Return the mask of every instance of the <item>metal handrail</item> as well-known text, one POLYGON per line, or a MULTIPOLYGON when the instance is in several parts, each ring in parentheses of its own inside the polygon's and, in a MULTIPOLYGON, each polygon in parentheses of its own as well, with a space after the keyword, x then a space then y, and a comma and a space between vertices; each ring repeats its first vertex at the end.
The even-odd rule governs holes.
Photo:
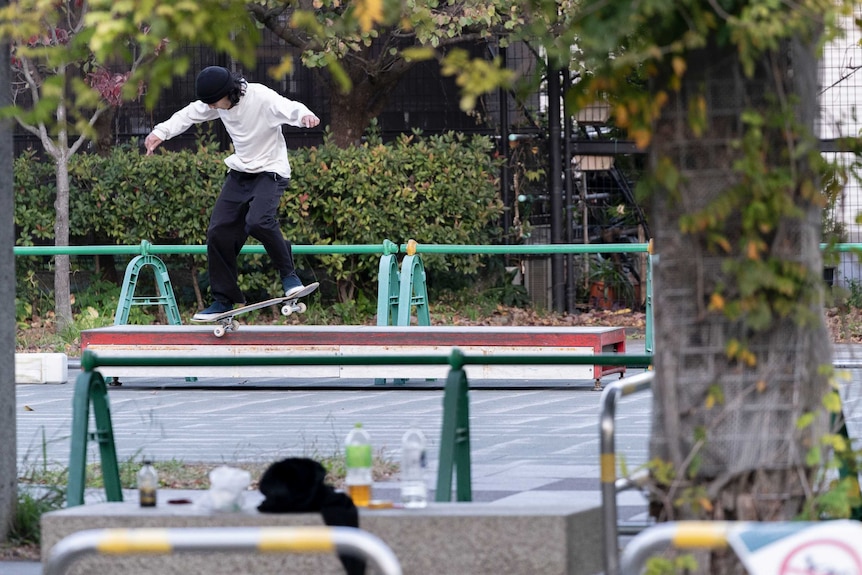
POLYGON ((300 365, 449 365, 455 370, 467 365, 607 365, 631 367, 646 367, 652 364, 652 355, 607 354, 583 355, 544 354, 540 355, 499 355, 491 356, 466 354, 454 347, 448 355, 399 355, 330 356, 300 355, 252 355, 221 357, 199 356, 159 356, 155 357, 105 356, 90 350, 84 350, 81 357, 81 370, 89 372, 100 366, 126 366, 141 367, 164 366, 265 366, 300 365))
POLYGON ((620 571, 617 544, 618 546, 617 507, 616 494, 619 489, 616 473, 615 434, 615 422, 616 404, 621 397, 645 390, 650 389, 656 372, 650 371, 638 375, 613 382, 604 388, 600 402, 600 473, 603 525, 602 529, 604 548, 604 574, 609 575, 618 575, 620 571))
POLYGON ((403 253, 462 254, 554 254, 617 253, 648 253, 650 244, 645 243, 633 244, 629 243, 603 244, 528 244, 506 245, 473 245, 423 244, 413 241, 400 245, 399 251, 403 253))
POLYGON ((45 566, 45 575, 63 575, 74 562, 87 554, 116 555, 145 554, 171 554, 175 552, 231 552, 256 551, 262 553, 284 552, 291 553, 314 553, 333 552, 359 557, 369 562, 383 575, 401 575, 402 571, 399 561, 391 549, 378 537, 360 529, 348 527, 294 527, 214 528, 156 528, 87 530, 74 533, 64 538, 52 547, 45 566))
POLYGON ((639 575, 649 558, 664 551, 669 546, 678 550, 705 550, 732 549, 749 573, 785 573, 796 572, 817 573, 858 572, 859 554, 862 550, 862 524, 855 520, 839 519, 827 521, 782 521, 766 522, 744 521, 682 521, 657 524, 634 537, 627 545, 622 554, 621 563, 623 575, 639 575), (847 557, 853 565, 847 564, 847 557))
MULTIPOLYGON (((80 246, 14 246, 13 253, 17 256, 91 255, 127 255, 207 254, 207 245, 159 245, 143 240, 139 245, 102 245, 80 246)), ((393 254, 398 252, 398 245, 388 239, 378 244, 359 244, 355 245, 329 244, 312 245, 292 244, 292 251, 297 254, 393 254)), ((240 254, 262 254, 266 253, 264 246, 256 245, 243 245, 240 254)))
POLYGON ((650 557, 663 550, 669 545, 679 549, 719 549, 727 547, 727 539, 732 523, 720 521, 686 521, 684 522, 671 522, 658 524, 642 532, 626 545, 619 562, 620 572, 626 575, 640 573, 642 567, 650 557))

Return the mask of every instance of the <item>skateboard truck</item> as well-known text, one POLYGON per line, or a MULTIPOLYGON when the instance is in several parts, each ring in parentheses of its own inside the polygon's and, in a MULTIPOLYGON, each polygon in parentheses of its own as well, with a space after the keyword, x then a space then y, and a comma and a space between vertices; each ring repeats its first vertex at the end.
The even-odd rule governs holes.
POLYGON ((307 310, 307 305, 303 302, 298 302, 298 298, 294 298, 289 300, 282 306, 281 311, 282 315, 286 316, 290 316, 294 313, 305 313, 307 310))

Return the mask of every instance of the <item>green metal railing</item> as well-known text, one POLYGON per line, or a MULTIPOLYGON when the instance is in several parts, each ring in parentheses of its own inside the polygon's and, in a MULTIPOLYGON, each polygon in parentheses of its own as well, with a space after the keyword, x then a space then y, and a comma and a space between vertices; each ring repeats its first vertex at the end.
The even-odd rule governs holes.
MULTIPOLYGON (((135 255, 127 266, 115 315, 115 325, 127 324, 130 308, 135 305, 159 305, 165 308, 170 325, 181 325, 180 314, 166 266, 158 255, 206 255, 207 245, 157 245, 143 239, 139 245, 45 246, 14 246, 15 256, 44 256, 67 255, 83 256, 100 255, 135 255), (135 291, 141 271, 148 267, 152 269, 157 281, 158 296, 136 296, 135 291)), ((308 245, 293 245, 292 249, 295 254, 325 255, 330 254, 381 254, 380 277, 378 292, 378 317, 386 321, 382 325, 389 325, 396 319, 401 288, 399 281, 397 262, 398 245, 388 239, 379 244, 342 245, 338 244, 308 245)), ((265 254, 265 248, 261 245, 244 245, 240 254, 265 254)), ((423 306, 426 299, 423 270, 421 286, 415 288, 423 290, 421 295, 423 306)), ((424 307, 424 317, 428 316, 427 307, 424 307)), ((410 305, 401 306, 410 311, 410 305)), ((430 325, 430 320, 422 325, 430 325)), ((409 315, 406 320, 409 326, 409 315)))
MULTIPOLYGON (((525 254, 650 253, 650 244, 566 244, 524 245, 464 245, 420 244, 413 239, 400 246, 389 240, 376 244, 338 245, 292 245, 294 254, 381 254, 378 279, 377 325, 411 325, 411 315, 415 309, 418 325, 430 325, 426 279, 421 254, 525 254), (405 254, 400 266, 397 257, 399 253, 405 254)), ((138 245, 47 246, 14 246, 15 256, 94 255, 135 255, 127 267, 115 316, 115 325, 125 325, 132 305, 163 305, 170 324, 178 325, 182 322, 166 267, 158 255, 206 254, 206 245, 160 245, 144 240, 138 245), (157 280, 158 296, 135 296, 135 290, 140 272, 147 267, 152 267, 157 280)), ((646 286, 646 324, 645 345, 648 353, 653 353, 652 290, 652 258, 648 256, 646 286)), ((240 254, 264 254, 266 249, 261 245, 244 245, 240 254)))
MULTIPOLYGON (((88 255, 169 255, 206 255, 207 245, 175 245, 153 244, 144 239, 139 245, 103 245, 81 246, 14 246, 14 255, 19 256, 88 255)), ((398 246, 389 240, 385 240, 381 243, 348 245, 334 244, 310 245, 295 244, 291 246, 294 254, 359 254, 398 253, 398 246)), ((267 253, 262 245, 244 245, 240 254, 262 254, 267 253)))
POLYGON ((412 241, 400 245, 399 250, 404 253, 455 254, 570 254, 611 253, 649 253, 649 244, 645 243, 639 244, 542 244, 520 245, 470 245, 422 244, 412 241))
MULTIPOLYGON (((420 244, 413 239, 399 246, 399 252, 407 254, 405 261, 409 258, 423 253, 432 254, 519 254, 523 255, 538 254, 544 255, 555 254, 633 253, 647 253, 645 305, 645 348, 647 353, 654 353, 652 274, 653 266, 652 243, 629 244, 625 243, 607 244, 559 244, 507 245, 466 245, 420 244)), ((402 296, 401 303, 407 301, 402 296)))
POLYGON ((106 386, 103 377, 96 369, 101 366, 233 366, 349 365, 449 365, 450 369, 444 391, 439 462, 435 497, 437 502, 452 501, 452 477, 456 476, 456 501, 472 501, 468 389, 469 385, 464 367, 468 365, 604 365, 632 367, 645 367, 651 365, 653 356, 624 354, 496 356, 468 355, 455 348, 447 355, 409 355, 399 356, 373 355, 358 357, 278 355, 226 357, 175 356, 145 357, 101 356, 86 349, 82 355, 81 372, 76 381, 73 402, 72 427, 67 503, 69 507, 83 504, 86 469, 87 442, 92 439, 98 442, 107 501, 122 501, 122 495, 106 386), (95 417, 96 431, 89 432, 90 405, 95 417))

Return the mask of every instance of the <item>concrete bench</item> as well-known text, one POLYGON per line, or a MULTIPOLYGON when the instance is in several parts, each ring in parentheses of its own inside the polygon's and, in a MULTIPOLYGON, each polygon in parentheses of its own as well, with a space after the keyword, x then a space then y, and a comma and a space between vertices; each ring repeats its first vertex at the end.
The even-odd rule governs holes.
MULTIPOLYGON (((373 355, 398 356, 428 354, 447 355, 454 346, 468 354, 491 355, 495 354, 524 355, 626 353, 625 328, 599 327, 546 327, 350 326, 245 326, 222 337, 215 337, 212 326, 146 326, 122 325, 82 331, 82 349, 95 351, 99 356, 145 357, 192 354, 201 357, 237 357, 245 355, 274 354, 335 357, 373 355)), ((252 366, 232 367, 194 366, 169 367, 103 366, 99 371, 106 377, 250 377, 341 378, 446 379, 448 366, 406 365, 298 365, 294 366, 252 366)), ((602 376, 625 373, 624 366, 580 365, 468 365, 465 370, 469 379, 503 379, 594 380, 598 386, 602 376)))
MULTIPOLYGON (((582 506, 517 506, 488 503, 430 503, 426 509, 408 511, 399 509, 360 510, 360 528, 381 538, 397 556, 405 575, 537 575, 580 575, 600 572, 602 568, 600 531, 601 517, 599 508, 582 506)), ((50 548, 65 536, 86 529, 158 527, 279 527, 324 525, 319 514, 261 514, 255 509, 261 498, 259 492, 247 492, 245 508, 237 513, 215 513, 190 505, 172 505, 160 500, 157 508, 142 508, 134 501, 83 505, 48 513, 42 516, 42 557, 47 559, 50 548)), ((82 558, 69 571, 69 575, 239 575, 252 575, 258 573, 343 575, 344 571, 336 556, 327 554, 259 554, 240 552, 163 555, 93 555, 82 558)))

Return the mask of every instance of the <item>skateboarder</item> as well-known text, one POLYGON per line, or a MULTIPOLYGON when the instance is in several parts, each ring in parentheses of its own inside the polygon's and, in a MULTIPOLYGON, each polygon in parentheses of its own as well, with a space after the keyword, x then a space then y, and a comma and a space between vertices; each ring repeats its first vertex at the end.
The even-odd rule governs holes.
POLYGON ((156 125, 145 140, 146 153, 150 156, 161 143, 182 133, 195 124, 220 119, 232 140, 234 152, 224 160, 230 170, 211 214, 207 235, 208 266, 211 292, 214 301, 208 308, 194 315, 195 320, 207 320, 246 302, 237 282, 237 257, 249 234, 261 242, 279 273, 286 296, 292 296, 305 288, 296 273, 290 243, 283 236, 277 217, 277 210, 282 195, 289 183, 291 172, 282 125, 315 128, 321 120, 303 104, 290 100, 261 84, 247 82, 242 76, 217 65, 203 68, 196 78, 196 100, 175 113, 166 121, 156 125))

